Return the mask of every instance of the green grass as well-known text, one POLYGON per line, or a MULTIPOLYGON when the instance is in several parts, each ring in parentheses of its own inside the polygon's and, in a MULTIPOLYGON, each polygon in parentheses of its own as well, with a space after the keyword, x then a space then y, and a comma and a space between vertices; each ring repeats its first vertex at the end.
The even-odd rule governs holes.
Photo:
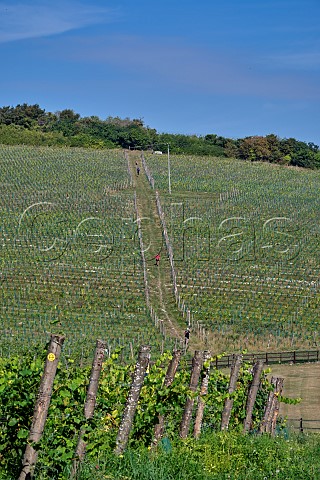
MULTIPOLYGON (((190 440, 170 445, 168 451, 160 447, 154 452, 144 448, 126 451, 123 456, 117 457, 110 453, 97 458, 94 462, 84 462, 77 480, 96 480, 101 479, 122 480, 255 480, 314 480, 320 477, 320 436, 280 436, 273 438, 266 436, 243 435, 230 432, 203 435, 198 441, 190 440)), ((46 479, 45 471, 39 471, 35 477, 39 480, 46 479)), ((70 478, 69 473, 65 472, 62 478, 66 480, 70 478)))

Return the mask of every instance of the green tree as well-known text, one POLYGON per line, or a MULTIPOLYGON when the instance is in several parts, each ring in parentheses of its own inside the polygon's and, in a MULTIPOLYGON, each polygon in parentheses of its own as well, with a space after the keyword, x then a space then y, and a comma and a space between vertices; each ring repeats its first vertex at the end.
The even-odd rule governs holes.
POLYGON ((240 158, 246 159, 252 161, 270 161, 271 157, 271 153, 269 147, 268 141, 265 137, 257 136, 253 136, 251 137, 247 137, 240 141, 240 143, 238 151, 240 158))
POLYGON ((19 104, 15 107, 11 107, 7 106, 0 109, 0 124, 10 125, 12 124, 24 127, 25 128, 32 128, 37 126, 44 120, 45 116, 45 110, 41 109, 37 104, 33 105, 29 105, 25 103, 21 105, 19 104))

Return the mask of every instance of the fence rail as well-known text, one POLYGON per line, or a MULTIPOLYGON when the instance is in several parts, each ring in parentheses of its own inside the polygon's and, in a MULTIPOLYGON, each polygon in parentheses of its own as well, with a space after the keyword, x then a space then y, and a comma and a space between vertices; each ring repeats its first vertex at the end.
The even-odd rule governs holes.
MULTIPOLYGON (((299 351, 277 352, 254 353, 250 354, 243 354, 243 361, 251 363, 261 359, 266 365, 275 364, 279 364, 288 363, 295 364, 299 363, 316 362, 320 361, 320 350, 313 350, 311 351, 299 351)), ((229 354, 216 359, 214 363, 217 368, 227 368, 231 367, 234 361, 235 354, 229 354)))
POLYGON ((320 432, 320 420, 312 419, 305 419, 301 418, 288 418, 287 421, 287 427, 294 430, 298 430, 299 432, 304 433, 320 432))

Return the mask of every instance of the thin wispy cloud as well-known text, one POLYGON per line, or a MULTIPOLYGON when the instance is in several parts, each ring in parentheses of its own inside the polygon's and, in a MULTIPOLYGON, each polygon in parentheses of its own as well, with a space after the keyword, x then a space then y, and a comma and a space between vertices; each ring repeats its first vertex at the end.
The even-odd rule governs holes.
POLYGON ((11 2, 5 3, 0 6, 0 43, 59 34, 91 25, 113 21, 117 18, 118 13, 114 10, 81 3, 76 1, 69 2, 61 1, 22 2, 11 2))
MULTIPOLYGON (((68 59, 73 61, 94 63, 102 65, 115 66, 130 73, 136 73, 149 80, 153 77, 155 81, 168 85, 172 88, 187 89, 196 88, 198 92, 214 94, 245 95, 282 96, 287 99, 320 98, 320 86, 306 76, 302 79, 296 78, 284 68, 284 64, 278 55, 279 64, 274 60, 272 76, 269 72, 270 66, 270 59, 260 57, 258 53, 251 53, 251 58, 247 52, 238 51, 232 52, 222 49, 194 47, 180 39, 172 38, 146 40, 138 36, 123 36, 100 36, 89 40, 79 37, 73 39, 69 47, 64 49, 63 55, 69 55, 68 59)), ((299 59, 292 54, 292 61, 296 58, 296 65, 299 59)), ((313 59, 310 55, 309 62, 313 59)))

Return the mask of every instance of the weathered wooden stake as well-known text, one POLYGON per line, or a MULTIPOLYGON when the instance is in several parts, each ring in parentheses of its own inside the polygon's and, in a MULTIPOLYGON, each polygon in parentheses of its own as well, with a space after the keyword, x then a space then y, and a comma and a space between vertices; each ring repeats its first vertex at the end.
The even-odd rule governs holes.
POLYGON ((122 418, 116 441, 115 454, 119 455, 122 454, 125 449, 128 442, 129 436, 138 402, 140 393, 150 358, 150 346, 141 346, 139 352, 134 374, 133 381, 131 385, 130 390, 122 418))
POLYGON ((28 438, 28 444, 26 448, 22 463, 22 469, 18 480, 24 480, 33 476, 34 469, 37 459, 38 453, 35 444, 41 439, 47 417, 52 391, 53 384, 60 356, 61 350, 65 337, 60 335, 53 335, 52 333, 49 345, 43 374, 40 383, 37 400, 35 404, 33 418, 28 438))
MULTIPOLYGON (((90 420, 93 416, 95 407, 100 375, 104 358, 106 346, 106 342, 97 339, 96 346, 91 372, 84 409, 84 415, 86 420, 90 420)), ((76 449, 72 472, 71 473, 72 478, 76 476, 80 463, 82 462, 85 456, 86 447, 86 443, 83 439, 85 432, 85 428, 81 428, 76 449)))
MULTIPOLYGON (((276 411, 275 406, 278 402, 278 396, 281 394, 283 386, 283 378, 271 377, 271 383, 274 387, 273 391, 270 391, 268 397, 267 402, 265 407, 264 416, 261 422, 259 429, 259 433, 272 433, 272 429, 273 419, 275 418, 276 423, 275 411, 277 417, 278 413, 278 407, 276 411)), ((275 428, 275 423, 274 426, 275 428)))
MULTIPOLYGON (((169 363, 168 367, 164 381, 164 386, 169 387, 172 383, 174 379, 181 356, 181 350, 174 350, 173 357, 169 363)), ((164 429, 164 422, 165 418, 164 415, 158 415, 158 424, 155 425, 154 433, 154 437, 152 443, 153 446, 156 446, 162 437, 164 429)))
MULTIPOLYGON (((270 420, 270 415, 273 399, 274 394, 274 390, 273 390, 269 392, 267 400, 264 411, 264 415, 259 427, 259 433, 266 433, 267 431, 267 427, 270 420)), ((276 382, 276 378, 272 376, 271 381, 271 385, 275 386, 276 382)))
MULTIPOLYGON (((194 429, 194 437, 197 438, 200 436, 203 416, 205 404, 204 398, 203 397, 207 394, 209 381, 210 365, 204 367, 203 374, 200 391, 200 395, 198 401, 198 406, 195 420, 194 429)), ((210 360, 211 356, 211 351, 204 351, 203 356, 203 360, 204 364, 210 360)))
MULTIPOLYGON (((194 393, 197 389, 201 370, 203 361, 203 355, 201 351, 195 351, 195 353, 192 362, 192 369, 189 388, 194 393)), ((189 431, 194 403, 194 398, 187 398, 183 415, 180 428, 180 438, 186 438, 189 431)))
POLYGON ((264 362, 260 360, 254 364, 253 371, 253 378, 249 389, 246 408, 246 418, 245 418, 243 431, 247 433, 250 429, 252 424, 252 415, 255 402, 257 394, 259 389, 260 383, 260 378, 263 368, 264 362))
POLYGON ((282 378, 277 378, 273 404, 271 420, 270 431, 271 435, 274 435, 275 433, 276 428, 276 424, 279 412, 280 406, 279 396, 281 395, 283 387, 284 379, 282 378))
POLYGON ((233 405, 233 399, 231 396, 235 390, 238 377, 243 358, 242 355, 236 355, 233 364, 231 368, 229 385, 228 392, 229 396, 225 400, 224 409, 222 413, 221 430, 227 430, 229 425, 230 418, 233 405))

